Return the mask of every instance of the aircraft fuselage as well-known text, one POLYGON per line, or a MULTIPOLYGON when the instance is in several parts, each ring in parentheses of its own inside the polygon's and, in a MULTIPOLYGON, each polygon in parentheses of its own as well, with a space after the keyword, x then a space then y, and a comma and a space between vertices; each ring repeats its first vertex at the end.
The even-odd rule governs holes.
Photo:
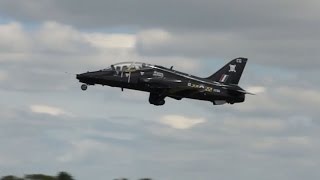
POLYGON ((165 97, 170 97, 178 100, 186 98, 209 101, 217 105, 219 104, 230 103, 230 104, 243 102, 245 99, 245 94, 236 90, 242 90, 239 86, 235 85, 225 84, 221 82, 213 81, 211 79, 198 77, 174 70, 175 69, 154 65, 150 65, 143 63, 133 63, 121 63, 113 65, 108 69, 80 74, 77 75, 77 79, 84 84, 82 87, 83 91, 87 89, 86 85, 93 85, 98 84, 125 89, 129 89, 150 92, 149 101, 151 104, 158 105, 163 105, 165 97))

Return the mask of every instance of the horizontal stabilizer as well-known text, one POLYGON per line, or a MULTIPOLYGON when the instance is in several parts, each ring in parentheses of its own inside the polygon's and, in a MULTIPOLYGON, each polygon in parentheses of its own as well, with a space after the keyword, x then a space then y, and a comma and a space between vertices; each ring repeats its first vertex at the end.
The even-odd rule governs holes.
POLYGON ((253 93, 251 93, 243 89, 236 85, 222 85, 220 86, 232 93, 239 94, 245 94, 256 95, 253 93))
POLYGON ((256 94, 248 92, 244 90, 237 90, 237 91, 242 93, 245 94, 256 95, 256 94))
POLYGON ((246 94, 255 95, 255 94, 248 92, 244 90, 239 87, 239 89, 231 88, 224 88, 227 89, 230 93, 239 94, 246 94))

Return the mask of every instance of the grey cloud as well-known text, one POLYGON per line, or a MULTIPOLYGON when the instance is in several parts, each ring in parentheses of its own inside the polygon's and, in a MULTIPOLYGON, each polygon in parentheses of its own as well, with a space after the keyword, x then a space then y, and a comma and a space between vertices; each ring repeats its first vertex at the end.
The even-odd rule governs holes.
POLYGON ((143 55, 164 56, 181 56, 207 58, 217 57, 222 58, 227 58, 241 56, 246 56, 258 63, 289 68, 302 68, 306 69, 319 67, 319 54, 317 50, 319 43, 317 39, 320 17, 318 10, 319 2, 310 0, 302 2, 285 0, 280 2, 274 0, 265 2, 249 0, 239 2, 231 1, 212 1, 206 0, 194 2, 190 0, 186 1, 145 1, 141 0, 135 1, 59 1, 47 0, 39 2, 15 0, 13 1, 1 1, 0 8, 3 16, 12 17, 21 21, 42 22, 51 20, 79 27, 84 27, 90 29, 100 27, 104 28, 119 27, 137 28, 141 30, 150 29, 161 29, 172 33, 172 39, 157 45, 151 45, 140 39, 137 50, 143 55))
POLYGON ((214 1, 204 0, 195 2, 190 0, 184 1, 175 0, 173 1, 146 1, 142 0, 134 1, 87 1, 83 0, 77 1, 59 1, 47 0, 39 2, 33 1, 27 2, 19 0, 13 1, 2 1, 1 6, 1 10, 5 15, 15 17, 19 19, 35 21, 55 20, 61 22, 83 26, 98 26, 102 27, 109 26, 129 25, 147 27, 160 27, 195 28, 214 28, 218 29, 233 28, 245 28, 260 27, 281 26, 305 19, 314 20, 314 16, 317 12, 315 6, 319 5, 314 1, 308 1, 304 2, 296 1, 276 1, 260 2, 249 0, 239 2, 229 1, 214 1))
POLYGON ((316 49, 320 45, 318 41, 314 39, 299 37, 303 39, 296 39, 296 36, 291 38, 274 37, 270 34, 277 32, 255 32, 254 37, 240 32, 223 33, 215 32, 200 32, 195 31, 182 33, 178 32, 174 33, 162 30, 150 30, 145 32, 143 31, 138 35, 137 42, 137 51, 141 54, 160 56, 175 56, 200 57, 208 59, 214 57, 218 57, 227 60, 241 56, 248 57, 251 63, 255 63, 263 65, 277 66, 289 69, 293 68, 296 69, 300 68, 304 70, 318 68, 320 65, 317 60, 320 55, 316 49), (267 38, 265 39, 258 39, 260 38, 267 38))

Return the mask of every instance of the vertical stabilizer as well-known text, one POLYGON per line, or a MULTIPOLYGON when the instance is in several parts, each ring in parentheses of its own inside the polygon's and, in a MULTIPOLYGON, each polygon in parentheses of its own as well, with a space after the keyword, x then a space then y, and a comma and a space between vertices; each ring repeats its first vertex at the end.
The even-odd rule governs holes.
POLYGON ((240 57, 231 61, 215 73, 211 76, 206 79, 226 84, 238 84, 244 69, 247 62, 247 58, 244 58, 240 57))

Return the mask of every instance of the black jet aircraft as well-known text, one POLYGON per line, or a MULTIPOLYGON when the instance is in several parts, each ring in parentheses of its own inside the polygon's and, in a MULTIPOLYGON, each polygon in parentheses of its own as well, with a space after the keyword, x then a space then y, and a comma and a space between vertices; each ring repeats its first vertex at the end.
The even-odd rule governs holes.
POLYGON ((93 85, 98 84, 121 88, 123 92, 123 88, 149 92, 149 99, 150 104, 157 105, 157 106, 165 104, 165 98, 168 97, 178 100, 184 98, 188 98, 200 100, 209 101, 215 105, 219 105, 227 103, 231 104, 244 102, 245 98, 245 94, 252 94, 239 87, 238 84, 241 76, 247 62, 247 58, 236 58, 228 63, 214 74, 206 78, 201 78, 175 70, 173 67, 169 68, 157 65, 153 65, 145 63, 131 62, 118 63, 110 66, 109 68, 97 71, 77 74, 76 78, 82 83, 84 83, 81 87, 82 90, 87 90, 88 85, 93 85))

